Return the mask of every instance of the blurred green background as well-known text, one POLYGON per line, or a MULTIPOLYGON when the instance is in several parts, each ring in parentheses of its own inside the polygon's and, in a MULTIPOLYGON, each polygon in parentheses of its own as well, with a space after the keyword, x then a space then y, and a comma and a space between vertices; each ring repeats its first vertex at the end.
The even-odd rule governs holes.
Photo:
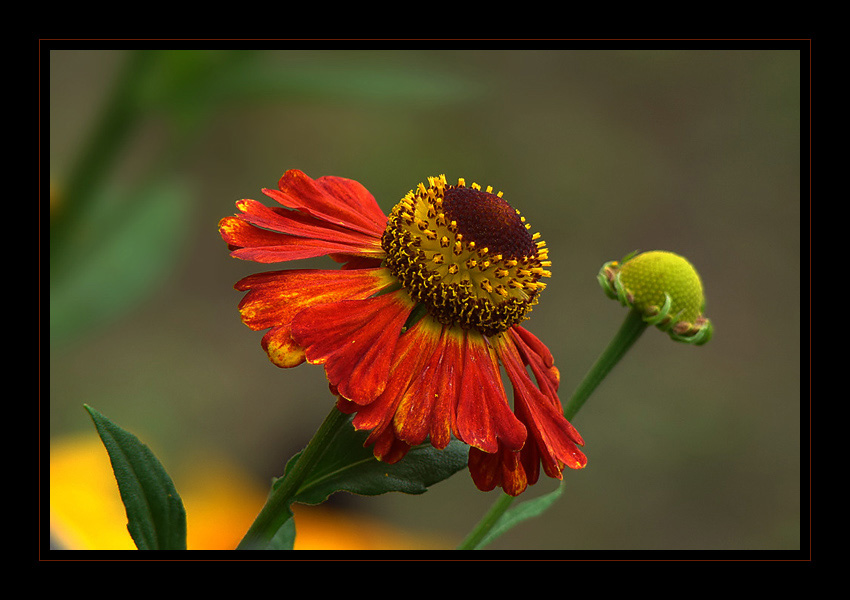
MULTIPOLYGON (((567 490, 552 510, 497 539, 493 549, 798 549, 801 542, 800 215, 801 56, 798 50, 587 50, 213 50, 51 50, 49 55, 51 216, 49 412, 51 441, 94 429, 81 405, 86 402, 149 444, 180 486, 180 472, 209 456, 224 455, 264 486, 313 434, 332 404, 321 367, 305 365, 288 371, 273 367, 260 347, 261 335, 240 323, 233 284, 244 275, 270 268, 230 258, 216 226, 240 198, 267 199, 260 193, 288 169, 354 178, 371 191, 385 212, 420 181, 441 173, 493 186, 521 211, 549 245, 554 275, 527 325, 552 349, 562 376, 561 397, 567 397, 620 325, 626 310, 603 295, 594 278, 601 264, 635 250, 667 249, 688 257, 703 277, 715 336, 701 348, 682 345, 651 328, 573 420, 585 440, 589 467, 566 475, 567 490)), ((361 511, 407 531, 442 535, 459 542, 495 500, 497 492, 481 494, 464 471, 421 496, 335 497, 331 505, 361 511)), ((544 479, 528 492, 528 498, 554 489, 554 482, 544 479)))

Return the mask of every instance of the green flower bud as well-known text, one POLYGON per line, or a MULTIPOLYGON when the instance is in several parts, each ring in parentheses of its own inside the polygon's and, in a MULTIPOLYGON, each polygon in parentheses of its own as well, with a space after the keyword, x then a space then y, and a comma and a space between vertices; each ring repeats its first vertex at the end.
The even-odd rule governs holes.
POLYGON ((711 337, 714 327, 704 315, 705 301, 702 282, 696 270, 685 258, 670 252, 662 251, 652 251, 639 254, 631 253, 620 262, 614 261, 605 264, 599 272, 598 279, 603 289, 609 297, 617 299, 624 305, 641 313, 645 321, 668 333, 675 340, 699 345, 706 343, 711 337))

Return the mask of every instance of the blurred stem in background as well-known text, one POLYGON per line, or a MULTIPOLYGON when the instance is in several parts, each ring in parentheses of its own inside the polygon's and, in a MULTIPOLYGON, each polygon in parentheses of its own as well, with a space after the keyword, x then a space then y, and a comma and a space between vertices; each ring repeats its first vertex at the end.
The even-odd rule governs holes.
POLYGON ((187 227, 192 196, 175 172, 182 146, 173 126, 168 129, 170 137, 154 165, 142 170, 140 180, 129 182, 118 181, 116 175, 127 150, 149 118, 158 108, 167 107, 167 102, 150 102, 154 83, 171 60, 168 52, 132 51, 127 53, 101 111, 97 115, 90 132, 73 159, 69 173, 50 173, 57 197, 50 216, 50 339, 52 345, 68 342, 88 333, 128 311, 160 284, 175 266, 182 233, 187 227))
POLYGON ((115 166, 122 147, 126 144, 134 129, 140 122, 140 106, 137 99, 138 93, 136 87, 145 79, 144 74, 154 60, 154 54, 146 52, 131 52, 121 70, 104 108, 99 114, 90 135, 77 156, 69 174, 60 186, 61 201, 50 222, 50 252, 51 264, 65 244, 70 231, 79 226, 79 221, 86 213, 86 205, 94 195, 94 190, 100 189, 105 179, 115 166))
POLYGON ((50 337, 52 345, 72 341, 127 312, 161 285, 178 264, 181 249, 192 229, 190 215, 194 196, 180 169, 183 159, 190 155, 191 145, 200 139, 198 133, 227 98, 246 90, 230 84, 241 76, 252 53, 239 51, 139 50, 126 52, 104 104, 67 173, 50 173, 57 197, 50 214, 50 337), (128 182, 118 177, 119 168, 142 130, 155 117, 163 119, 166 135, 151 164, 143 165, 139 177, 128 182))

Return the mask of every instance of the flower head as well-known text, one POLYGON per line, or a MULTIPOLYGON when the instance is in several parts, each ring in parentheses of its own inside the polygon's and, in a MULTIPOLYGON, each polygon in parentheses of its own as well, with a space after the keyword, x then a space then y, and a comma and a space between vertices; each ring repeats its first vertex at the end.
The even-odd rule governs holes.
POLYGON ((411 447, 427 440, 435 447, 444 448, 453 436, 471 446, 469 466, 475 484, 486 491, 498 486, 515 496, 537 480, 540 464, 549 477, 561 478, 563 467, 580 468, 586 464, 581 437, 564 417, 557 393, 559 376, 550 352, 542 342, 522 326, 550 275, 547 251, 538 234, 531 234, 523 216, 491 189, 461 181, 451 186, 444 176, 433 177, 404 196, 387 218, 361 183, 337 177, 310 178, 298 170, 285 172, 276 190, 262 190, 279 205, 268 207, 251 199, 236 202, 241 214, 221 219, 219 230, 235 257, 267 264, 326 255, 343 264, 341 270, 295 269, 263 272, 243 278, 235 288, 247 292, 239 306, 243 321, 253 330, 267 330, 261 342, 273 364, 289 368, 305 362, 323 365, 339 410, 352 414, 354 427, 371 432, 367 439, 377 458, 391 463, 401 459, 411 447), (503 367, 514 392, 514 408, 510 407, 500 371, 503 367))
POLYGON ((710 340, 713 330, 711 322, 704 316, 705 301, 702 282, 696 270, 685 258, 668 251, 651 251, 638 254, 632 253, 620 262, 614 261, 604 264, 597 277, 606 294, 644 315, 644 320, 667 332, 675 340, 700 345, 710 340))
POLYGON ((467 188, 462 179, 457 186, 448 186, 445 177, 429 179, 430 187, 421 186, 414 192, 410 192, 392 211, 382 240, 387 256, 387 266, 417 302, 425 306, 434 318, 445 324, 457 324, 466 329, 475 329, 487 335, 498 334, 523 321, 545 286, 539 279, 552 275, 542 267, 549 265, 544 244, 534 242, 540 234, 530 235, 524 217, 491 189, 483 192, 477 184, 467 188))

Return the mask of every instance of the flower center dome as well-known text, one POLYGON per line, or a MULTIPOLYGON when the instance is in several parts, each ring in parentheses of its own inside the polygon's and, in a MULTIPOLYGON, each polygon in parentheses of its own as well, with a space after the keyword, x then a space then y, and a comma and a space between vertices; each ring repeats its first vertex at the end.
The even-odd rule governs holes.
POLYGON ((444 176, 429 178, 429 188, 422 184, 405 196, 392 210, 381 243, 387 255, 386 265, 416 302, 425 306, 430 314, 440 322, 478 330, 486 335, 497 334, 526 319, 545 284, 538 280, 549 275, 546 244, 538 240, 539 234, 530 235, 524 217, 489 187, 484 191, 475 183, 468 188, 462 178, 456 186, 449 186, 444 176))

